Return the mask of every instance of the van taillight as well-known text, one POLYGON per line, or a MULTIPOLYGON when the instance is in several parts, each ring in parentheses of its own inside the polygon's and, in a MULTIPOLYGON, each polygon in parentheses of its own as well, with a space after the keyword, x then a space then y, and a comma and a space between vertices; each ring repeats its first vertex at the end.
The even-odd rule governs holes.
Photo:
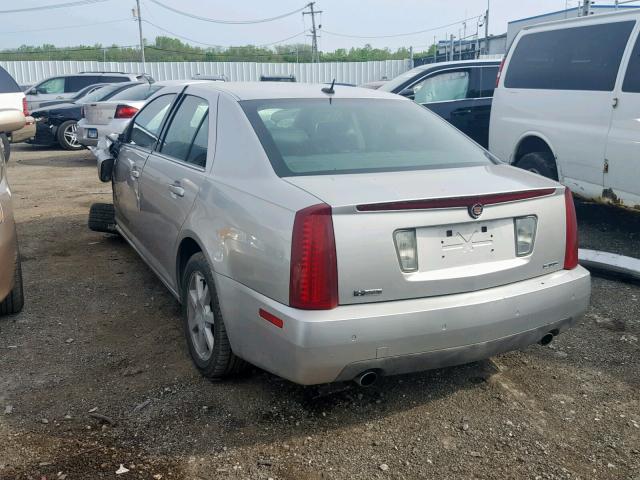
POLYGON ((506 58, 506 54, 502 59, 497 74, 495 87, 498 88, 501 77, 502 72, 505 64, 506 58))
POLYGON ((322 310, 335 308, 338 304, 338 287, 336 251, 331 206, 324 204, 319 204, 302 209, 296 213, 293 227, 290 272, 290 292, 289 305, 294 308, 310 310, 322 310))
POLYGON ((116 111, 114 117, 115 118, 131 118, 138 112, 138 108, 126 105, 119 105, 116 107, 116 111))
POLYGON ((24 98, 23 96, 22 101, 23 114, 26 118, 26 116, 29 116, 28 104, 25 96, 24 98))
POLYGON ((575 207, 572 194, 569 188, 565 188, 565 199, 566 221, 566 243, 565 252, 564 269, 570 270, 576 268, 578 264, 578 234, 577 219, 575 207))

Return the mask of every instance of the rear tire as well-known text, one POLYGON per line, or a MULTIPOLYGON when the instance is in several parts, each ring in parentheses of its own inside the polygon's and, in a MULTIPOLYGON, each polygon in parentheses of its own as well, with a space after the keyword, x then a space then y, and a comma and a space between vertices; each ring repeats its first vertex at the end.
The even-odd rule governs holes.
POLYGON ((23 309, 24 303, 23 282, 21 264, 20 258, 18 253, 15 265, 14 281, 14 285, 13 289, 5 299, 0 304, 0 315, 6 315, 19 313, 23 309))
POLYGON ((90 230, 98 232, 114 234, 119 234, 116 228, 115 215, 115 210, 113 204, 101 203, 95 203, 91 205, 88 221, 88 226, 90 230))
POLYGON ((525 155, 515 164, 518 167, 557 181, 558 179, 558 174, 554 156, 549 152, 533 152, 525 155))
POLYGON ((203 253, 198 252, 188 260, 182 278, 181 284, 184 332, 193 362, 202 375, 212 380, 216 380, 237 375, 245 369, 247 364, 233 353, 226 330, 219 303, 211 270, 203 253))
POLYGON ((56 136, 59 144, 63 149, 68 150, 79 150, 85 147, 79 143, 77 138, 78 126, 77 121, 73 120, 69 120, 64 122, 58 127, 56 136))

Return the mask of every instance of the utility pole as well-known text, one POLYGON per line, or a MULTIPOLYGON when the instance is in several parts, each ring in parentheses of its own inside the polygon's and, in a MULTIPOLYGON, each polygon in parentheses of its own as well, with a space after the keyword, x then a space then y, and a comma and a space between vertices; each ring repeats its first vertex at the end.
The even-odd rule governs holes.
POLYGON ((450 60, 453 61, 454 59, 454 39, 455 37, 452 33, 450 36, 450 47, 451 51, 450 56, 450 60))
POLYGON ((311 10, 303 12, 303 15, 311 15, 312 27, 311 31, 312 41, 312 62, 314 63, 319 62, 319 58, 317 38, 317 31, 321 28, 320 24, 316 29, 315 15, 323 12, 314 10, 315 2, 311 2, 306 6, 311 10))
POLYGON ((136 0, 137 7, 135 13, 135 18, 137 19, 139 31, 139 40, 141 56, 141 61, 143 65, 143 73, 146 73, 146 66, 144 46, 143 40, 142 25, 142 21, 140 5, 140 0, 136 0))
POLYGON ((414 51, 413 46, 411 46, 409 47, 410 59, 410 65, 412 69, 414 66, 414 51))
POLYGON ((435 34, 434 36, 434 63, 438 63, 437 62, 438 46, 435 34))
POLYGON ((487 0, 487 7, 485 15, 485 41, 484 50, 485 54, 489 54, 489 43, 488 45, 489 37, 489 22, 490 4, 490 0, 487 0))

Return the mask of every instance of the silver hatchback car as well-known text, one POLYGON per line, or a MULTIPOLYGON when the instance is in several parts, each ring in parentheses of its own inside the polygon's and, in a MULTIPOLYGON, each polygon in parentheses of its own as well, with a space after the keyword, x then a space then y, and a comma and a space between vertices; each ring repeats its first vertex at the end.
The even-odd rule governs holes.
POLYGON ((193 361, 203 374, 214 379, 237 372, 245 361, 302 385, 355 379, 361 385, 371 384, 378 377, 470 362, 538 342, 547 343, 583 315, 590 298, 590 274, 578 265, 576 216, 570 191, 556 182, 503 164, 434 114, 402 97, 372 90, 296 84, 187 83, 161 90, 137 115, 99 164, 100 178, 113 184, 113 205, 94 205, 89 222, 95 230, 120 232, 183 305, 185 334, 193 361))

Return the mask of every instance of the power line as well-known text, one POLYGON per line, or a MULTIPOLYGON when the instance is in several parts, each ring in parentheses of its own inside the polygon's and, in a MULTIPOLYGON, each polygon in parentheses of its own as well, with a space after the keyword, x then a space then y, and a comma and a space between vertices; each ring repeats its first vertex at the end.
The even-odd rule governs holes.
POLYGON ((303 35, 307 33, 307 29, 303 31, 289 37, 274 42, 258 45, 261 47, 266 47, 274 45, 285 42, 287 41, 303 35))
POLYGON ((32 29, 13 31, 0 31, 0 34, 4 34, 27 33, 45 31, 78 28, 92 26, 109 24, 125 22, 129 22, 129 19, 121 19, 119 20, 113 20, 100 22, 90 23, 86 23, 78 25, 62 26, 56 27, 52 27, 36 29, 32 29))
POLYGON ((460 24, 466 21, 476 19, 481 17, 476 15, 475 17, 471 17, 458 21, 452 23, 431 28, 422 30, 404 33, 383 35, 356 35, 346 34, 328 31, 324 29, 322 30, 324 33, 336 36, 351 38, 369 39, 388 38, 407 36, 411 36, 429 32, 438 30, 460 24))
POLYGON ((270 22, 284 18, 295 14, 305 9, 306 5, 293 11, 272 17, 262 19, 250 20, 223 20, 210 18, 197 15, 182 11, 165 4, 157 0, 148 0, 157 5, 175 13, 181 15, 191 18, 208 22, 222 24, 253 24, 270 22))
POLYGON ((143 22, 152 26, 166 33, 190 42, 196 43, 202 45, 215 48, 225 48, 220 45, 211 44, 193 39, 176 33, 166 29, 148 20, 144 19, 143 18, 143 22))
POLYGON ((6 14, 27 12, 45 10, 72 7, 88 5, 98 3, 102 3, 110 0, 79 0, 76 1, 58 4, 47 5, 36 7, 23 8, 17 9, 5 10, 1 10, 0 14, 6 14))

